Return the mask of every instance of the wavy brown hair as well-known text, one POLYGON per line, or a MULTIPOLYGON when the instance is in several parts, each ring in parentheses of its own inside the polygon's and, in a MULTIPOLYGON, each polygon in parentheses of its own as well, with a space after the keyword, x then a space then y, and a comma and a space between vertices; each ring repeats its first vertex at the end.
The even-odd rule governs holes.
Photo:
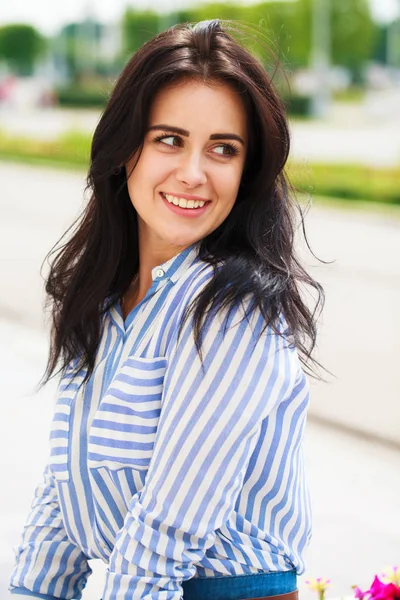
POLYGON ((52 328, 50 353, 44 381, 74 361, 77 370, 87 368, 86 378, 93 372, 104 314, 126 291, 139 268, 137 214, 129 198, 124 165, 136 151, 140 155, 148 123, 149 111, 153 99, 163 86, 185 78, 229 84, 241 95, 247 112, 249 145, 237 199, 227 219, 200 243, 200 258, 214 265, 214 276, 185 313, 184 319, 193 313, 196 344, 200 350, 202 326, 211 312, 235 306, 250 294, 253 307, 260 307, 266 322, 276 330, 279 315, 283 313, 306 370, 315 376, 317 361, 310 355, 315 345, 317 308, 323 305, 323 289, 305 270, 295 255, 294 240, 299 214, 299 206, 284 171, 289 152, 290 140, 285 107, 272 82, 272 77, 255 57, 237 41, 231 24, 214 20, 174 26, 146 43, 133 55, 117 81, 93 136, 90 167, 87 180, 91 195, 88 204, 72 235, 52 259, 46 289, 52 312, 52 328), (311 287, 317 293, 314 308, 310 309, 302 298, 302 286, 311 287), (221 260, 224 266, 216 269, 221 260))

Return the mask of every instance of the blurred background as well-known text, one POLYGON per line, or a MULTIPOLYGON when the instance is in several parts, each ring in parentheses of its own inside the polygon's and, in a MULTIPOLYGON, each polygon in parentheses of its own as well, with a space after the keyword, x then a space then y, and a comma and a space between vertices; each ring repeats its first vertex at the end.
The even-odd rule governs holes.
MULTIPOLYGON (((37 394, 33 391, 44 370, 48 348, 48 325, 43 308, 44 293, 40 267, 47 253, 80 212, 85 202, 85 178, 92 134, 116 78, 132 53, 153 35, 175 23, 215 18, 234 19, 249 28, 242 39, 272 74, 278 61, 280 68, 274 79, 288 109, 293 145, 287 169, 307 214, 305 222, 311 249, 324 263, 319 262, 299 239, 299 251, 311 272, 324 285, 327 299, 319 330, 317 357, 332 373, 325 382, 312 382, 312 401, 306 441, 308 472, 314 509, 314 535, 308 554, 307 570, 300 582, 301 597, 310 600, 317 595, 304 584, 311 577, 329 577, 333 582, 327 598, 351 596, 353 583, 367 588, 382 566, 400 564, 400 388, 399 384, 400 324, 400 0, 302 0, 214 3, 170 0, 106 1, 70 0, 61 4, 48 0, 22 0, 0 4, 0 341, 0 389, 3 397, 0 425, 0 463, 3 492, 0 501, 0 598, 5 597, 13 559, 12 547, 16 545, 47 456, 47 440, 56 388, 53 381, 37 394), (262 43, 255 42, 252 31, 262 37, 262 43)), ((101 594, 105 565, 95 565, 84 598, 98 600, 101 594)))

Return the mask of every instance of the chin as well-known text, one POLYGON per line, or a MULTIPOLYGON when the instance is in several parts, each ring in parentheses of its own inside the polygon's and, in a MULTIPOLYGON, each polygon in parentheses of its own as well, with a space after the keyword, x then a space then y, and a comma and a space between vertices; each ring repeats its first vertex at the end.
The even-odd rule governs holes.
POLYGON ((178 235, 172 237, 167 240, 165 240, 169 245, 177 247, 187 247, 193 244, 202 239, 202 236, 190 236, 181 237, 178 235))

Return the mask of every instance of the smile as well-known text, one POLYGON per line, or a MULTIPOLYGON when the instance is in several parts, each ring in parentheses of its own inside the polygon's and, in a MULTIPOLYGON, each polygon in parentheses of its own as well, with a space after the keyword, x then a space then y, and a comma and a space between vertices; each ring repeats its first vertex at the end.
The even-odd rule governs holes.
POLYGON ((176 214, 189 217, 202 215, 206 211, 208 207, 211 203, 211 201, 197 200, 183 198, 161 192, 160 195, 164 203, 170 210, 176 214))
POLYGON ((208 201, 190 199, 188 200, 184 198, 175 196, 170 194, 162 193, 161 194, 170 204, 174 204, 176 206, 180 206, 181 208, 194 209, 200 208, 204 206, 208 201))

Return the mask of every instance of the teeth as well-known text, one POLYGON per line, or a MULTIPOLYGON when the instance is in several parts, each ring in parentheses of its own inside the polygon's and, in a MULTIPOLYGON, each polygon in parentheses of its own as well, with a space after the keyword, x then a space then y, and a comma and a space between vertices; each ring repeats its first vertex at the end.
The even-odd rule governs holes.
POLYGON ((187 200, 183 198, 178 198, 172 195, 168 194, 163 194, 166 199, 169 203, 173 203, 174 205, 179 206, 183 208, 191 208, 191 209, 200 207, 204 206, 205 202, 204 201, 194 200, 187 200))

